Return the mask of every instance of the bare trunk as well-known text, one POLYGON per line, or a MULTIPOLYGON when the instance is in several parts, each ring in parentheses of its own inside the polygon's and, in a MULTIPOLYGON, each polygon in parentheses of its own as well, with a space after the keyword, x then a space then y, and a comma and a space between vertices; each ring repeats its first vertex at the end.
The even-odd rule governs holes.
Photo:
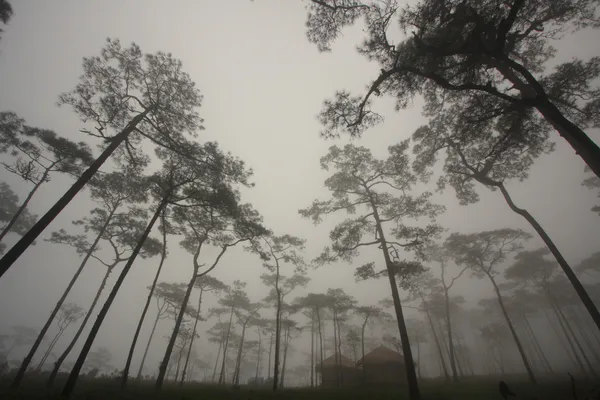
POLYGON ((258 342, 257 359, 255 375, 255 383, 258 381, 260 364, 261 363, 262 349, 262 337, 261 332, 259 327, 257 331, 259 338, 258 342))
POLYGON ((81 369, 98 332, 123 282, 136 259, 144 243, 163 209, 167 203, 166 197, 158 206, 152 218, 149 222, 145 230, 133 251, 128 261, 124 267, 98 316, 84 345, 79 356, 75 363, 62 392, 62 396, 70 397, 75 386, 81 369))
POLYGON ((279 286, 279 278, 280 274, 279 267, 279 262, 275 257, 276 267, 276 278, 275 287, 277 298, 275 337, 274 369, 273 372, 273 391, 278 390, 279 368, 280 343, 281 317, 281 305, 282 301, 281 296, 281 292, 279 286))
POLYGON ((218 383, 221 384, 225 383, 225 368, 226 358, 228 346, 231 330, 234 310, 233 306, 231 309, 229 324, 227 333, 223 349, 223 355, 221 369, 218 383))
POLYGON ((446 321, 446 325, 448 338, 450 364, 452 372, 452 376, 454 383, 459 381, 457 374, 457 369, 456 365, 454 345, 452 335, 452 330, 450 312, 450 304, 448 290, 444 288, 446 321))
POLYGON ((365 329, 367 324, 368 318, 369 317, 367 317, 362 325, 361 330, 361 351, 362 359, 361 357, 362 363, 362 376, 363 384, 366 384, 367 379, 366 378, 366 364, 364 363, 365 351, 365 329))
POLYGON ((320 361, 321 371, 320 376, 321 374, 321 379, 320 386, 324 385, 323 384, 323 369, 322 371, 324 358, 323 351, 323 342, 322 327, 320 315, 320 309, 317 309, 317 318, 319 334, 320 350, 320 361))
POLYGON ((0 261, 0 279, 12 265, 27 249, 45 229, 60 213, 95 174, 98 170, 111 155, 117 147, 127 139, 129 135, 151 110, 149 108, 131 120, 127 126, 118 134, 112 138, 108 146, 102 153, 67 191, 8 252, 3 257, 0 261))
POLYGON ((533 342, 534 346, 537 350, 539 356, 546 367, 547 371, 554 375, 554 371, 538 341, 526 315, 524 314, 523 316, 526 328, 530 335, 533 342))
POLYGON ((197 313, 194 324, 192 332, 192 337, 191 337, 186 358, 182 375, 180 385, 183 385, 191 353, 192 348, 196 333, 198 321, 199 320, 200 310, 202 302, 202 298, 203 290, 201 289, 198 302, 197 313))
POLYGON ((449 374, 447 369, 443 355, 443 351, 438 338, 427 304, 422 294, 419 292, 423 305, 432 333, 438 352, 440 360, 440 364, 443 370, 446 381, 450 380, 449 374))
POLYGON ((290 330, 289 326, 286 330, 285 338, 284 351, 283 361, 282 365, 281 382, 281 386, 283 389, 284 385, 284 382, 286 367, 287 356, 288 348, 290 340, 290 330))
POLYGON ((315 342, 314 338, 315 334, 314 313, 314 308, 311 315, 311 359, 310 366, 311 370, 310 377, 310 384, 312 389, 315 385, 314 376, 314 372, 315 364, 314 366, 315 356, 315 342))
POLYGON ((267 372, 268 370, 268 375, 267 379, 270 379, 271 377, 271 370, 272 350, 274 338, 274 336, 275 335, 271 334, 269 343, 268 362, 268 367, 267 372))
POLYGON ((54 347, 64 331, 63 329, 59 329, 59 330, 51 342, 49 346, 35 369, 35 372, 39 372, 42 368, 51 352, 54 347))
POLYGON ((75 283, 89 260, 115 213, 118 206, 112 209, 89 249, 65 290, 50 315, 37 337, 29 352, 21 364, 20 368, 11 384, 10 388, 14 389, 18 388, 33 357, 49 328, 52 322, 58 313, 75 283))
POLYGON ((46 386, 49 388, 53 387, 54 382, 62 364, 72 350, 86 326, 88 321, 91 317, 93 311, 103 291, 109 277, 116 264, 114 264, 108 268, 104 276, 93 300, 78 330, 65 350, 56 361, 47 382, 46 386))
POLYGON ((197 268, 195 265, 192 276, 188 284, 186 292, 172 333, 164 355, 163 360, 159 368, 159 373, 155 385, 157 389, 161 389, 164 381, 167 365, 171 356, 176 340, 178 336, 182 321, 186 311, 189 300, 195 281, 196 283, 197 268))
POLYGON ((526 369, 530 380, 533 384, 537 384, 537 382, 523 348, 512 323, 505 308, 500 291, 495 281, 492 276, 488 273, 488 277, 492 283, 497 296, 498 302, 501 308, 503 315, 520 354, 521 358, 526 369))
MULTIPOLYGON (((544 242, 553 255, 575 290, 579 298, 592 318, 598 330, 600 330, 600 313, 588 294, 584 287, 579 280, 568 263, 549 236, 533 216, 526 210, 516 206, 503 184, 500 184, 499 187, 507 203, 512 210, 526 219, 538 234, 544 242)), ((599 168, 595 170, 596 174, 600 173, 600 157, 595 160, 599 168)))
MULTIPOLYGON (((166 258, 167 234, 166 229, 165 214, 166 210, 161 213, 161 219, 163 227, 163 237, 161 257, 157 271, 153 281, 145 304, 133 337, 126 362, 123 372, 121 382, 121 388, 125 388, 127 384, 130 367, 137 342, 147 312, 159 277, 166 258)), ((158 320, 158 315, 155 322, 146 348, 140 366, 137 377, 139 380, 145 360, 152 336, 156 327, 158 320)))
POLYGON ((220 341, 219 344, 219 348, 217 353, 217 357, 215 361, 214 369, 213 370, 212 383, 214 383, 216 378, 216 372, 218 364, 218 360, 219 361, 222 348, 223 344, 223 341, 220 341))
POLYGON ((242 354, 245 336, 246 326, 247 321, 246 320, 242 327, 242 332, 240 340, 236 363, 233 380, 232 384, 236 385, 240 384, 239 383, 239 376, 242 358, 242 354))
POLYGON ((151 343, 159 320, 160 318, 160 308, 159 311, 156 317, 147 343, 144 352, 138 371, 137 377, 138 381, 140 379, 142 375, 143 369, 147 355, 151 343))

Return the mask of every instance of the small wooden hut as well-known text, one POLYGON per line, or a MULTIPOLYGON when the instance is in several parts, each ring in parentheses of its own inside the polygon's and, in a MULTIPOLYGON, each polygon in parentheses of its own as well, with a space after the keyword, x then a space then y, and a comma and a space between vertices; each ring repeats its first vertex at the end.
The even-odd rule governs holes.
POLYGON ((360 372, 356 367, 354 362, 346 356, 335 354, 323 360, 323 366, 319 362, 315 367, 315 371, 322 376, 322 387, 334 388, 343 387, 349 387, 358 386, 360 383, 360 372))
POLYGON ((389 386, 403 385, 406 381, 406 372, 403 355, 382 345, 381 345, 366 355, 357 362, 356 365, 360 374, 360 380, 366 385, 379 385, 389 386))

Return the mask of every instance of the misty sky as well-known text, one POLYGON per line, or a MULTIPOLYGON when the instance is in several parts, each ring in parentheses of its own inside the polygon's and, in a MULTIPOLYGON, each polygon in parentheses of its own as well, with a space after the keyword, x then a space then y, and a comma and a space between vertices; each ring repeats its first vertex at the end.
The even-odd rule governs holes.
MULTIPOLYGON (((346 138, 328 142, 319 137, 320 126, 316 118, 324 99, 331 97, 337 88, 359 92, 378 75, 378 66, 365 60, 354 50, 362 35, 360 24, 346 31, 330 53, 321 53, 305 38, 305 2, 292 0, 184 1, 130 0, 126 1, 74 0, 45 1, 13 0, 14 15, 0 41, 0 111, 12 110, 33 126, 50 129, 73 140, 88 140, 79 130, 83 125, 71 109, 56 107, 58 95, 75 87, 82 70, 82 57, 97 55, 108 37, 120 39, 124 47, 135 41, 146 54, 164 50, 179 58, 205 98, 199 115, 206 121, 198 140, 215 140, 224 149, 245 160, 254 171, 255 188, 244 191, 244 198, 263 214, 266 225, 278 234, 287 233, 307 239, 306 260, 314 258, 327 243, 333 219, 316 227, 296 213, 314 199, 328 196, 323 183, 328 174, 320 170, 319 161, 330 145, 348 143, 346 138)), ((507 184, 517 204, 529 210, 541 223, 573 266, 600 248, 600 218, 590 211, 597 194, 581 186, 584 164, 556 133, 557 150, 538 160, 527 181, 507 184)), ((86 215, 93 205, 84 191, 74 200, 0 281, 0 333, 12 325, 41 327, 80 261, 72 249, 43 242, 54 229, 71 229, 71 221, 86 215)), ((107 346, 112 350, 114 367, 121 367, 159 259, 137 260, 93 346, 107 346)), ((499 193, 480 188, 481 202, 467 207, 459 206, 452 188, 434 198, 448 209, 438 222, 451 231, 470 232, 508 227, 522 228, 531 232, 527 223, 509 210, 499 193)), ((392 99, 379 97, 373 107, 385 117, 385 122, 371 129, 356 143, 368 147, 378 156, 385 156, 387 147, 409 137, 426 120, 420 115, 422 102, 417 97, 410 108, 396 113, 392 99)), ((388 281, 354 283, 353 266, 341 263, 310 271, 312 281, 307 289, 292 294, 324 291, 329 287, 342 287, 364 304, 373 304, 389 295, 388 281)), ((213 275, 229 284, 235 279, 247 281, 250 298, 258 300, 267 294, 258 277, 264 270, 258 257, 236 249, 228 252, 213 275)), ((192 271, 191 256, 181 249, 174 238, 169 244, 169 256, 161 281, 187 282, 192 271)), ((598 32, 583 32, 558 44, 560 60, 599 54, 598 32)), ((69 298, 86 309, 92 299, 105 267, 91 262, 69 298)), ((42 215, 72 181, 56 176, 35 197, 30 211, 42 215)), ((453 294, 461 294, 470 302, 492 295, 490 282, 462 279, 453 294)), ((163 323, 147 365, 153 369, 164 352, 164 342, 157 339, 168 334, 171 326, 163 323)), ((23 198, 30 186, 2 170, 0 176, 23 198)), ((355 267, 372 260, 382 264, 380 253, 367 251, 354 263, 355 267)), ((150 327, 146 323, 140 341, 145 344, 150 327)), ((534 237, 527 246, 538 248, 542 242, 534 237)), ((599 131, 586 132, 596 141, 600 140, 599 131)), ((210 354, 210 348, 198 345, 199 353, 210 354)), ((205 305, 205 310, 216 302, 212 297, 205 305)), ((117 277, 119 269, 111 276, 109 287, 117 277)), ((272 310, 263 310, 262 316, 271 316, 272 310)), ((154 318, 154 307, 147 318, 154 318)))

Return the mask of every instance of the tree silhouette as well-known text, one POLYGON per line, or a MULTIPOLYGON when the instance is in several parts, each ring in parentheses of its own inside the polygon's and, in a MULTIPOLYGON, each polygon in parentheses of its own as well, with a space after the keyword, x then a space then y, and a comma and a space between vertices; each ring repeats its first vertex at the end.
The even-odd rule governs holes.
POLYGON ((117 150, 117 160, 137 166, 145 164, 148 160, 141 147, 144 138, 161 148, 168 148, 178 154, 203 160, 206 153, 186 140, 185 134, 195 136, 203 123, 196 110, 201 105, 201 96, 188 74, 183 72, 181 62, 167 53, 143 54, 138 46, 133 44, 128 48, 123 48, 118 40, 108 39, 99 56, 84 58, 83 66, 84 72, 74 90, 60 96, 59 105, 70 105, 83 121, 95 124, 92 129, 82 129, 89 135, 100 138, 105 146, 102 153, 66 192, 4 256, 0 261, 0 278, 96 173, 106 160, 117 150))
MULTIPOLYGON (((13 14, 13 12, 11 4, 6 0, 0 0, 0 20, 4 25, 8 24, 8 23, 11 18, 13 14)), ((0 29, 0 33, 4 33, 3 29, 0 29)))
POLYGON ((435 164, 438 152, 445 150, 444 174, 438 181, 438 186, 442 188, 449 184, 454 188, 461 204, 469 204, 478 201, 479 197, 475 190, 474 182, 478 182, 493 191, 499 189, 511 210, 525 219, 538 234, 550 250, 579 295, 586 308, 600 329, 600 313, 568 263, 548 234, 529 211, 518 206, 514 202, 505 185, 508 180, 515 179, 522 181, 527 177, 530 168, 538 157, 553 150, 554 146, 548 139, 548 134, 544 128, 531 119, 527 112, 521 110, 493 119, 472 123, 458 108, 444 113, 437 113, 428 126, 418 129, 412 137, 418 142, 414 149, 418 155, 414 164, 415 169, 423 176, 427 176, 427 169, 435 164))
POLYGON ((537 382, 516 331, 506 309, 496 278, 499 273, 497 269, 499 264, 504 261, 512 254, 517 252, 523 248, 523 242, 532 236, 521 230, 509 229, 502 229, 471 234, 452 233, 447 239, 447 246, 457 263, 469 266, 472 276, 479 278, 487 277, 492 284, 500 307, 506 323, 511 333, 529 377, 532 383, 536 384, 537 382))
MULTIPOLYGON (((21 211, 19 218, 14 221, 14 216, 18 211, 21 205, 19 202, 19 197, 12 190, 8 184, 4 182, 0 182, 0 223, 2 223, 1 229, 4 231, 9 230, 22 236, 35 222, 37 215, 31 214, 26 208, 21 211), (8 224, 12 222, 12 226, 8 228, 8 224)), ((3 254, 6 247, 4 243, 0 243, 0 254, 3 254)))
POLYGON ((418 384, 402 310, 396 279, 396 273, 404 273, 403 269, 395 267, 399 250, 420 250, 432 236, 437 234, 441 229, 433 222, 435 217, 443 211, 443 207, 432 204, 429 199, 431 195, 428 191, 417 196, 409 194, 418 179, 410 169, 410 161, 407 154, 408 142, 406 141, 388 148, 390 156, 384 161, 375 159, 367 148, 347 145, 342 148, 335 146, 330 147, 328 154, 321 159, 321 167, 326 170, 332 167, 335 171, 324 183, 332 193, 332 199, 325 201, 314 201, 310 207, 298 212, 304 217, 309 217, 318 224, 324 216, 339 211, 345 211, 349 214, 355 214, 358 208, 367 208, 367 212, 354 218, 347 219, 335 227, 330 234, 332 246, 325 249, 315 262, 322 264, 340 259, 350 262, 358 253, 362 246, 378 246, 383 254, 386 269, 392 292, 400 336, 402 340, 410 396, 411 400, 420 399, 418 384), (406 225, 406 219, 417 219, 421 217, 429 219, 430 224, 424 227, 406 225), (387 233, 384 226, 392 225, 395 227, 387 233), (370 240, 362 240, 366 236, 372 236, 370 240))
MULTIPOLYGON (((596 196, 600 198, 600 177, 594 175, 589 177, 588 177, 583 180, 582 185, 586 187, 591 190, 595 190, 598 192, 596 196)), ((592 207, 591 211, 596 212, 599 216, 600 214, 600 205, 595 205, 597 206, 592 207)), ((589 168, 586 167, 586 172, 589 172, 589 168)))
POLYGON ((8 147, 12 157, 8 160, 1 161, 6 170, 18 176, 23 180, 33 185, 26 197, 7 224, 0 233, 0 242, 4 238, 18 219, 40 187, 45 183, 49 182, 54 172, 64 173, 77 177, 81 174, 82 170, 94 160, 89 146, 83 142, 76 143, 60 136, 50 130, 35 128, 26 125, 24 120, 15 115, 9 116, 0 116, 0 123, 10 119, 10 124, 3 124, 0 128, 5 131, 0 135, 0 140, 6 140, 2 147, 8 147), (13 129, 15 132, 6 132, 13 129))
POLYGON ((553 128, 565 139, 596 175, 600 176, 600 149, 582 129, 598 127, 598 103, 594 81, 600 76, 600 59, 594 57, 587 61, 576 59, 557 64, 552 71, 546 72, 556 53, 553 44, 565 31, 574 32, 587 27, 598 28, 600 24, 596 16, 597 4, 590 0, 542 0, 534 3, 520 0, 498 6, 495 2, 424 0, 402 7, 395 1, 361 3, 355 0, 343 0, 331 4, 325 1, 311 0, 308 6, 307 31, 308 39, 322 51, 328 51, 332 42, 340 36, 343 28, 354 23, 361 17, 366 21, 366 37, 358 47, 359 53, 380 65, 380 74, 369 86, 366 95, 354 96, 346 91, 338 91, 333 100, 327 100, 319 117, 325 128, 322 135, 330 137, 345 131, 355 136, 382 119, 371 108, 372 97, 386 94, 394 98, 398 109, 407 107, 418 93, 425 99, 425 116, 431 116, 456 105, 460 110, 469 110, 477 104, 479 119, 490 119, 524 109, 538 124, 544 124, 547 130, 553 128), (400 31, 412 33, 394 44, 394 38, 390 37, 393 22, 400 31))

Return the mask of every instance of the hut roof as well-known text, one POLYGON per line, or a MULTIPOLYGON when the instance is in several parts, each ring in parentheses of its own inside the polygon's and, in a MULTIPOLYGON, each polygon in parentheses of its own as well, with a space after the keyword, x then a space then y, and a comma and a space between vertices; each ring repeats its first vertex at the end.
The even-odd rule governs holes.
POLYGON ((358 359, 357 365, 365 363, 368 364, 396 363, 404 363, 404 358, 402 354, 381 345, 369 353, 359 360, 358 359))
MULTIPOLYGON (((340 355, 339 359, 342 366, 346 367, 350 367, 354 368, 355 364, 352 360, 347 357, 343 355, 340 355)), ((325 368, 330 367, 334 367, 336 364, 336 355, 333 355, 323 360, 323 365, 325 368)), ((316 368, 320 368, 321 364, 319 362, 316 366, 316 368)))

